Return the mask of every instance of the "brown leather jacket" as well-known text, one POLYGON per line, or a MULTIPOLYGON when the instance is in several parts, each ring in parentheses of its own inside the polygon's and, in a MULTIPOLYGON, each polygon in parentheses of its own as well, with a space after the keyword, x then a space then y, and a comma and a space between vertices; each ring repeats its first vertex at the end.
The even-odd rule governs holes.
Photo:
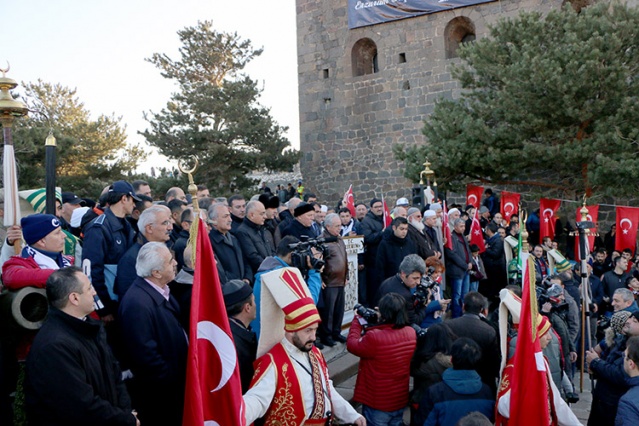
MULTIPOLYGON (((348 274, 348 263, 346 249, 345 245, 341 237, 338 237, 338 242, 327 243, 328 253, 324 259, 326 263, 323 272, 321 273, 322 281, 327 287, 341 287, 345 286, 346 281, 348 274)), ((325 238, 331 237, 331 235, 327 232, 325 230, 322 236, 325 238)))

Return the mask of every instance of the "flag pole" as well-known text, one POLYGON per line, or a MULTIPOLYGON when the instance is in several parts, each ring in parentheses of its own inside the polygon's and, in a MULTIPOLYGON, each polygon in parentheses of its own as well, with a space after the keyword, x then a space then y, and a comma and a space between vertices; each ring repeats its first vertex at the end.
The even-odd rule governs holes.
POLYGON ((581 355, 580 378, 580 392, 583 392, 584 375, 585 367, 585 355, 586 348, 592 349, 590 318, 590 310, 589 281, 587 265, 588 258, 590 254, 588 237, 591 235, 590 229, 595 227, 594 223, 588 220, 588 210, 586 206, 586 195, 584 195, 582 208, 580 210, 581 220, 576 223, 579 239, 579 252, 581 263, 580 267, 581 283, 581 296, 582 300, 581 319, 581 355))
MULTIPOLYGON (((18 192, 18 186, 14 148, 12 136, 12 128, 15 118, 26 116, 28 111, 27 107, 23 102, 14 99, 9 90, 15 89, 18 85, 16 81, 10 78, 6 77, 6 73, 10 70, 10 66, 7 62, 7 68, 0 70, 2 77, 0 77, 0 125, 2 123, 4 144, 3 169, 3 180, 5 204, 4 211, 4 226, 9 227, 20 224, 21 215, 18 192)), ((19 254, 21 250, 21 241, 14 241, 14 248, 15 254, 19 254)))
POLYGON ((192 252, 192 267, 195 271, 196 259, 196 245, 199 225, 200 211, 197 195, 197 186, 194 182, 192 174, 194 173, 198 166, 198 162, 197 157, 192 156, 193 166, 189 169, 187 169, 183 161, 178 161, 178 168, 180 172, 187 175, 189 180, 188 191, 191 194, 193 206, 194 218, 189 231, 190 235, 187 244, 191 246, 192 252))

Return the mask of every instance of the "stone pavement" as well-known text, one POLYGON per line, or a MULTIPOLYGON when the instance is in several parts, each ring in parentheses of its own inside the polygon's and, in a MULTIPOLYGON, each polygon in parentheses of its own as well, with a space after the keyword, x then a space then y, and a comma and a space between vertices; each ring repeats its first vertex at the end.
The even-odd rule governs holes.
MULTIPOLYGON (((329 373, 335 387, 342 397, 351 402, 357 410, 361 412, 361 405, 352 401, 353 394, 357 376, 359 358, 349 353, 346 349, 346 345, 338 343, 332 348, 327 347, 322 351, 326 360, 328 363, 329 373)), ((584 379, 584 390, 580 395, 580 401, 571 408, 583 425, 586 425, 589 414, 592 399, 591 394, 591 385, 589 377, 585 374, 584 379)), ((408 424, 409 420, 409 413, 407 408, 404 418, 405 423, 408 424)), ((579 374, 575 374, 575 384, 579 390, 579 374)))

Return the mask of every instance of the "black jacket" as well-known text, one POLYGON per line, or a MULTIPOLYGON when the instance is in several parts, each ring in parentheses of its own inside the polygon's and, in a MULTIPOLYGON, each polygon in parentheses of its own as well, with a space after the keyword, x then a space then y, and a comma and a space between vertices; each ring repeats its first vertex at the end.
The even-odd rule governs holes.
POLYGON ((499 373, 500 359, 499 338, 494 328, 482 321, 478 315, 469 314, 465 314, 461 317, 447 321, 446 323, 457 337, 466 337, 472 339, 479 345, 482 350, 482 357, 476 369, 482 379, 491 389, 496 390, 496 383, 499 373))
POLYGON ((415 227, 409 224, 407 238, 410 238, 412 242, 413 242, 417 249, 417 253, 421 258, 425 260, 429 257, 434 256, 438 250, 436 243, 427 236, 421 231, 420 231, 415 227))
POLYGON ((173 426, 182 424, 182 415, 186 374, 186 366, 188 346, 186 333, 180 323, 180 307, 172 295, 168 301, 142 278, 138 278, 129 289, 121 301, 119 309, 119 322, 126 352, 126 358, 134 375, 131 385, 131 394, 134 406, 138 410, 141 424, 173 426))
POLYGON ((251 328, 247 328, 238 321, 233 318, 229 318, 229 322, 237 353, 243 394, 248 391, 254 372, 253 364, 256 359, 257 347, 258 343, 256 334, 251 328))
POLYGON ((281 234, 282 238, 283 238, 289 235, 293 236, 301 241, 307 237, 310 239, 314 239, 317 237, 316 232, 312 227, 306 227, 297 220, 293 220, 283 229, 281 234))
POLYGON ((235 235, 240 226, 243 224, 244 219, 231 214, 232 223, 231 226, 231 230, 230 232, 235 235))
POLYGON ((253 277, 251 269, 243 253, 237 238, 230 233, 226 234, 230 237, 231 245, 227 242, 222 234, 217 229, 212 229, 209 236, 213 250, 218 260, 222 264, 225 274, 225 281, 221 282, 223 284, 232 279, 246 279, 253 283, 253 277))
POLYGON ((109 293, 108 286, 113 291, 118 263, 130 247, 134 244, 136 235, 128 221, 116 217, 108 207, 103 214, 88 224, 84 231, 84 239, 82 259, 87 259, 91 261, 91 269, 92 283, 99 297, 104 305, 104 309, 97 312, 101 317, 110 314, 114 314, 117 309, 117 302, 112 299, 109 293))
POLYGON ((388 293, 396 293, 405 298, 406 304, 406 308, 408 315, 410 324, 421 324, 426 315, 426 309, 423 307, 415 308, 411 291, 402 281, 398 273, 396 275, 383 281, 378 291, 374 300, 373 306, 377 306, 381 298, 388 293))
POLYGON ((177 271, 181 271, 184 266, 184 251, 186 248, 188 241, 190 237, 190 232, 186 230, 182 229, 179 234, 179 236, 172 246, 172 249, 175 255, 175 259, 177 263, 177 271))
POLYGON ((378 270, 382 281, 398 273, 400 265, 405 256, 417 253, 417 248, 408 235, 402 239, 398 237, 391 231, 391 232, 383 237, 382 241, 379 245, 377 252, 377 258, 376 262, 378 266, 378 270))
POLYGON ((364 242, 366 247, 365 258, 365 263, 367 267, 374 267, 376 262, 378 246, 381 242, 384 229, 383 216, 377 216, 372 212, 369 211, 361 222, 361 229, 364 235, 364 242))
POLYGON ((106 341, 106 334, 100 322, 89 318, 84 321, 74 318, 59 310, 51 307, 46 321, 36 336, 27 359, 25 388, 28 418, 31 425, 135 425, 136 421, 131 412, 131 402, 125 386, 122 381, 120 368, 106 341))
POLYGON ((252 271, 257 271, 260 265, 265 258, 269 256, 274 256, 275 252, 272 240, 269 238, 270 234, 265 230, 263 226, 256 225, 247 218, 245 218, 242 224, 237 230, 235 234, 240 244, 242 252, 247 261, 252 271))

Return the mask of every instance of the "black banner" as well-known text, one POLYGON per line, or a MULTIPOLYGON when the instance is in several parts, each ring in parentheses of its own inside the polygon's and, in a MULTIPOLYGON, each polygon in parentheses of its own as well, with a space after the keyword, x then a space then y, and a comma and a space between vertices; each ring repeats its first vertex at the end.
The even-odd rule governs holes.
POLYGON ((348 24, 350 29, 403 19, 457 8, 495 1, 496 0, 383 0, 349 0, 348 5, 348 24))

